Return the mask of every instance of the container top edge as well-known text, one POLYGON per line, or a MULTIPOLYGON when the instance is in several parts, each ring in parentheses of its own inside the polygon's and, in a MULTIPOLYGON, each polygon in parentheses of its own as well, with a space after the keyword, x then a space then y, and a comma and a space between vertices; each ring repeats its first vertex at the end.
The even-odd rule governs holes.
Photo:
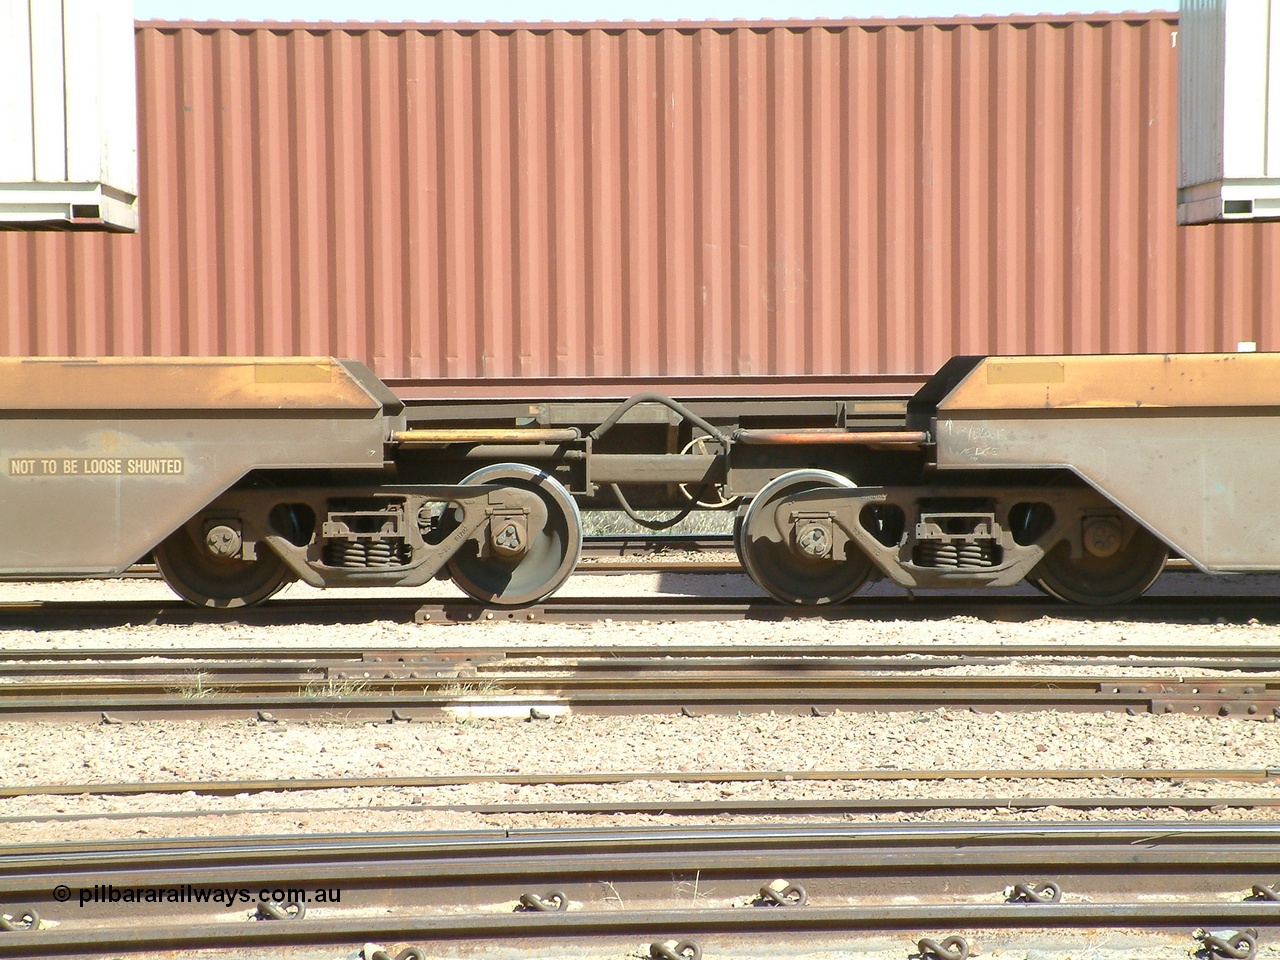
POLYGON ((1155 9, 1142 11, 930 17, 898 17, 794 19, 668 20, 520 21, 373 21, 351 20, 344 21, 202 20, 139 20, 134 23, 137 30, 222 30, 245 31, 262 30, 410 31, 495 31, 615 31, 785 29, 864 29, 1011 25, 1016 26, 1127 22, 1178 22, 1178 10, 1155 9))

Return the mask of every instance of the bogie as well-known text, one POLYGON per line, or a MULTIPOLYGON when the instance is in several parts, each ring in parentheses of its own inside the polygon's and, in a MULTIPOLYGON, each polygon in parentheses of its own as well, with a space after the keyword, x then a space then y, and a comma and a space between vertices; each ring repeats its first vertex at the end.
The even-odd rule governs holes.
POLYGON ((928 488, 924 497, 920 488, 855 487, 845 478, 822 471, 799 471, 779 477, 743 511, 737 546, 744 567, 765 591, 786 603, 833 603, 851 596, 873 568, 906 589, 1008 587, 1026 578, 1045 593, 1076 604, 1122 603, 1143 594, 1161 572, 1169 551, 1165 544, 1088 487, 928 488), (833 590, 826 579, 855 557, 860 575, 847 575, 844 591, 833 590))
POLYGON ((534 468, 513 464, 478 472, 462 485, 286 488, 272 486, 240 488, 225 494, 155 548, 161 573, 180 596, 198 605, 236 607, 262 602, 291 580, 300 579, 314 586, 419 586, 446 569, 467 593, 500 605, 529 603, 555 590, 573 570, 581 549, 581 526, 574 502, 561 485, 534 468))

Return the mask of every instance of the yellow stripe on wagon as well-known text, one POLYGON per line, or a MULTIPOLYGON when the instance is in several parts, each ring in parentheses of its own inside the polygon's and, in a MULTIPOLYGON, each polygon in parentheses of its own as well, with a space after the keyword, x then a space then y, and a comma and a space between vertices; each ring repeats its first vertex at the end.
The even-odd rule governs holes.
POLYGON ((1280 406, 1280 353, 1096 355, 1044 357, 987 357, 938 405, 938 412, 1051 409, 1230 408, 1243 412, 1249 408, 1280 406))

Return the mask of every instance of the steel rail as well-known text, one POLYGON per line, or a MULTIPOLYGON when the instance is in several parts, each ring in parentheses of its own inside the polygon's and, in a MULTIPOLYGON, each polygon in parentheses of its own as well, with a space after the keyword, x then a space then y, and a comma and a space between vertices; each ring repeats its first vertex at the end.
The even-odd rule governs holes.
POLYGON ((575 660, 582 669, 598 663, 641 661, 677 668, 680 660, 701 660, 718 663, 777 661, 854 661, 873 670, 880 660, 898 666, 945 666, 963 663, 1003 663, 1028 659, 1082 660, 1143 666, 1186 665, 1188 660, 1206 669, 1261 670, 1280 669, 1280 643, 1258 642, 1217 644, 1114 641, 1078 643, 973 643, 931 640, 923 643, 811 644, 776 643, 767 645, 675 644, 656 648, 650 644, 569 645, 444 647, 428 645, 375 649, 351 646, 230 646, 202 647, 142 646, 87 648, 6 648, 0 652, 0 673, 64 673, 78 668, 80 663, 121 663, 142 669, 167 669, 194 661, 215 663, 222 669, 268 669, 281 662, 301 668, 364 664, 374 668, 441 662, 458 664, 503 661, 508 668, 551 660, 575 660))
MULTIPOLYGON (((419 907, 454 906, 448 886, 480 888, 479 903, 515 902, 525 892, 547 884, 581 903, 592 900, 590 888, 605 881, 631 902, 659 899, 672 888, 672 877, 699 877, 713 891, 733 882, 731 897, 750 896, 778 876, 804 885, 813 897, 939 896, 944 891, 990 896, 1015 883, 1052 879, 1077 896, 1103 896, 1155 887, 1165 894, 1235 894, 1238 901, 1253 884, 1275 884, 1278 850, 1224 841, 1138 852, 1118 844, 1060 850, 1030 844, 1014 849, 957 849, 945 852, 870 848, 787 849, 783 855, 743 845, 731 851, 684 848, 677 852, 649 846, 550 855, 533 850, 499 855, 472 851, 465 855, 409 854, 398 844, 373 851, 312 852, 294 838, 287 860, 224 847, 159 851, 123 860, 109 852, 97 857, 70 852, 43 860, 5 858, 6 875, 0 878, 0 899, 11 905, 35 906, 46 919, 62 920, 54 891, 59 884, 83 891, 101 887, 155 888, 185 885, 214 888, 260 885, 311 888, 339 886, 349 889, 376 887, 398 889, 403 900, 413 893, 419 907)), ((1280 907, 1273 906, 1275 921, 1280 924, 1280 907)), ((378 903, 370 896, 358 908, 378 903)))
POLYGON ((1014 621, 1050 618, 1072 621, 1194 622, 1207 618, 1243 621, 1280 622, 1280 598, 1249 596, 1215 596, 1143 597, 1128 604, 1102 608, 1065 604, 1051 598, 981 594, 958 596, 921 595, 902 597, 856 597, 843 604, 806 607, 782 604, 766 598, 644 597, 587 598, 553 597, 525 609, 491 608, 471 602, 431 601, 420 604, 413 618, 418 623, 516 622, 595 623, 603 621, 808 620, 926 620, 963 616, 999 621, 1014 621))
MULTIPOLYGON (((422 803, 412 802, 346 805, 270 806, 219 809, 201 808, 80 813, 46 813, 0 816, 0 825, 163 819, 203 819, 213 817, 254 817, 326 813, 458 813, 511 816, 541 816, 563 814, 587 816, 640 815, 679 817, 726 817, 777 818, 842 817, 873 814, 937 812, 954 810, 1028 812, 1050 808, 1087 811, 1131 811, 1174 810, 1192 812, 1280 808, 1280 796, 1070 796, 995 796, 977 797, 792 800, 637 801, 514 803, 422 803)), ((363 786, 374 788, 381 785, 371 781, 363 786)))
POLYGON ((1280 826, 1276 823, 1198 823, 1146 821, 1139 824, 1096 823, 984 824, 955 823, 786 826, 720 825, 647 828, 561 828, 183 838, 19 844, 0 849, 0 897, 54 897, 50 879, 72 886, 157 886, 179 881, 209 887, 253 881, 412 880, 424 888, 471 897, 470 885, 498 891, 475 898, 484 904, 516 899, 505 886, 530 882, 595 884, 613 876, 655 899, 670 885, 672 876, 696 873, 720 881, 804 874, 828 882, 816 895, 879 899, 893 895, 892 885, 908 884, 920 895, 991 895, 1005 884, 991 881, 1031 871, 1032 878, 1072 878, 1074 894, 1130 893, 1163 876, 1158 893, 1200 892, 1211 882, 1225 891, 1245 889, 1280 869, 1280 826))
MULTIPOLYGON (((579 571, 584 574, 608 572, 651 572, 730 573, 742 571, 732 534, 658 534, 653 536, 635 535, 597 535, 584 538, 579 571), (676 557, 677 553, 703 556, 676 557)), ((163 580, 162 576, 153 562, 135 563, 118 575, 90 579, 122 579, 163 580)), ((1166 563, 1166 572, 1196 572, 1190 562, 1174 557, 1166 563)), ((53 577, 33 577, 30 582, 46 583, 69 582, 67 578, 53 577)))
POLYGON ((253 681, 248 691, 202 683, 196 693, 157 680, 11 683, 0 685, 0 718, 8 720, 87 720, 110 723, 151 719, 372 720, 407 722, 461 717, 546 719, 558 715, 624 715, 774 713, 821 716, 834 711, 922 712, 943 709, 982 711, 1121 711, 1158 714, 1175 712, 1264 720, 1280 715, 1280 680, 1200 678, 1166 679, 1054 676, 843 676, 807 677, 795 670, 750 677, 725 677, 714 674, 561 677, 492 673, 460 680, 418 679, 369 680, 352 689, 337 680, 300 688, 297 681, 253 681))
POLYGON ((659 557, 668 553, 735 553, 734 539, 731 534, 648 534, 594 535, 584 537, 582 554, 584 558, 659 557))
POLYGON ((1229 648, 1214 657, 1187 655, 1190 651, 1175 648, 1161 656, 1127 655, 1127 644, 1075 652, 1056 644, 1021 644, 995 652, 983 647, 975 656, 965 646, 906 646, 897 648, 803 647, 740 648, 736 647, 666 648, 658 656, 652 647, 538 648, 498 647, 450 650, 424 648, 389 651, 334 650, 318 651, 258 648, 207 651, 153 650, 67 651, 48 661, 38 651, 0 653, 0 693, 15 685, 2 680, 29 682, 47 677, 37 688, 51 693, 59 682, 77 680, 141 682, 145 678, 175 682, 197 676, 210 683, 237 684, 241 693, 272 682, 279 684, 336 679, 360 680, 375 684, 397 680, 433 680, 494 674, 511 679, 572 676, 577 683, 600 677, 623 683, 636 678, 676 683, 699 682, 708 674, 727 680, 801 675, 811 682, 830 675, 839 678, 897 673, 912 675, 932 670, 1000 666, 1034 659, 1043 666, 1082 665, 1177 670, 1180 680, 1192 669, 1232 672, 1227 682, 1239 681, 1242 673, 1280 673, 1280 652, 1269 648, 1229 648), (1123 655, 1098 656, 1102 648, 1123 655))
POLYGON ((374 788, 433 788, 490 784, 521 786, 605 785, 659 781, 685 784, 795 781, 804 782, 880 782, 970 780, 1127 781, 1146 782, 1185 781, 1213 781, 1259 783, 1280 782, 1280 767, 1171 769, 1077 768, 1029 770, 989 769, 915 769, 751 771, 620 771, 512 773, 482 773, 401 777, 311 778, 234 780, 71 783, 0 785, 0 799, 37 796, 130 796, 152 794, 235 795, 290 791, 311 791, 374 788))
POLYGON ((1104 927, 1182 932, 1209 925, 1253 926, 1270 935, 1280 931, 1280 903, 1243 900, 1253 884, 1274 882, 1280 834, 1277 825, 1211 826, 1157 823, 1129 826, 1048 824, 1034 827, 953 825, 803 828, 725 828, 631 831, 520 831, 515 833, 247 838, 55 845, 25 849, 1 858, 0 897, 10 909, 38 907, 55 928, 3 935, 6 956, 57 956, 142 950, 349 943, 380 939, 446 941, 550 937, 760 935, 793 938, 803 933, 987 928, 1104 927), (390 915, 256 923, 227 918, 227 909, 180 904, 156 924, 152 907, 146 924, 120 922, 129 914, 96 893, 109 887, 137 889, 267 887, 341 889, 343 910, 379 908, 390 915), (779 875, 807 888, 808 904, 778 909, 731 909, 779 875), (1016 882, 1050 880, 1062 885, 1067 903, 1000 904, 1001 889, 1016 882), (511 912, 522 894, 558 889, 581 909, 549 914, 511 912), (76 891, 76 902, 61 902, 52 892, 59 882, 76 891), (79 891, 95 892, 82 905, 79 891), (894 902, 907 894, 917 903, 894 902))
POLYGON ((178 601, 0 602, 0 629, 79 629, 142 624, 189 625, 214 622, 246 625, 311 624, 342 624, 390 621, 426 623, 517 622, 572 623, 739 620, 928 620, 964 616, 994 621, 1019 621, 1045 618, 1094 623, 1101 621, 1192 623, 1212 617, 1240 623, 1250 620, 1280 624, 1280 598, 1249 596, 1214 596, 1144 597, 1128 604, 1105 608, 1074 606, 1045 597, 988 595, 857 598, 840 605, 797 607, 758 597, 712 598, 683 596, 587 598, 556 596, 527 607, 492 607, 470 600, 420 600, 381 596, 370 590, 368 596, 268 601, 260 606, 227 611, 195 608, 178 601))
MULTIPOLYGON (((402 680, 473 677, 499 663, 505 675, 521 676, 549 671, 557 659, 552 651, 540 664, 518 658, 488 661, 478 656, 464 661, 405 657, 393 660, 275 658, 265 649, 257 661, 194 658, 74 660, 51 663, 28 661, 0 662, 0 689, 45 677, 44 688, 78 679, 99 681, 152 679, 174 682, 198 676, 212 683, 247 685, 262 682, 302 682, 333 679, 402 680)), ((572 669, 576 675, 636 675, 641 671, 678 677, 716 670, 722 676, 741 677, 764 670, 793 669, 815 677, 842 671, 851 674, 912 673, 955 668, 991 667, 1026 661, 1027 656, 955 658, 936 657, 870 658, 786 658, 757 659, 724 657, 675 660, 605 659, 608 648, 601 648, 600 658, 565 658, 565 669, 572 669)), ((1113 658, 1061 657, 1046 652, 1037 659, 1045 665, 1062 666, 1068 663, 1150 669, 1189 669, 1234 671, 1241 673, 1280 673, 1280 660, 1113 658)))
MULTIPOLYGON (((510 670, 502 663, 480 663, 460 674, 456 665, 426 663, 381 673, 375 668, 331 668, 318 672, 284 668, 266 677, 234 676, 224 680, 202 669, 119 677, 116 665, 103 672, 86 667, 78 677, 33 680, 19 679, 0 684, 0 713, 9 700, 31 698, 74 698, 93 694, 115 702, 177 694, 198 698, 233 696, 289 699, 316 695, 305 684, 341 680, 359 683, 358 693, 397 698, 413 706, 421 698, 456 700, 467 695, 466 686, 492 686, 495 703, 511 697, 553 697, 608 709, 609 702, 690 705, 689 690, 712 705, 734 693, 762 702, 777 695, 778 686, 797 693, 814 693, 821 701, 848 697, 851 703, 918 701, 936 695, 967 705, 986 697, 1039 704, 1045 690, 1064 697, 1064 701, 1090 704, 1099 695, 1164 699, 1203 697, 1280 701, 1280 676, 1149 675, 933 674, 897 667, 887 673, 836 663, 811 663, 781 659, 769 664, 735 664, 721 669, 719 664, 685 660, 676 670, 643 663, 593 663, 593 669, 581 669, 574 663, 510 670), (195 694, 174 687, 176 682, 198 678, 203 686, 195 694)), ((948 665, 949 669, 975 666, 962 662, 948 665)))
MULTIPOLYGON (((404 658, 396 661, 269 659, 265 650, 261 662, 186 658, 143 661, 91 659, 53 663, 0 663, 0 693, 20 688, 48 693, 90 680, 105 692, 110 682, 150 683, 168 689, 197 678, 212 687, 232 688, 241 693, 340 680, 357 681, 376 688, 422 682, 441 684, 452 681, 509 678, 518 683, 571 670, 576 684, 616 679, 620 686, 637 678, 686 685, 707 674, 738 683, 791 671, 812 683, 829 676, 883 677, 888 682, 902 682, 885 675, 900 674, 912 676, 933 671, 1005 666, 1035 657, 1037 666, 1121 667, 1128 670, 1181 671, 1163 679, 1184 681, 1191 671, 1223 671, 1226 676, 1204 675, 1204 682, 1223 681, 1239 687, 1255 679, 1260 689, 1275 682, 1273 675, 1280 674, 1280 659, 1071 657, 1057 655, 1042 647, 1039 654, 999 657, 832 658, 828 661, 815 658, 718 658, 653 661, 607 659, 607 648, 601 648, 602 657, 591 659, 566 658, 564 666, 556 667, 551 649, 541 664, 518 659, 487 661, 478 657, 465 661, 404 658)), ((1126 676, 1125 683, 1152 681, 1154 676, 1135 673, 1126 676)))
MULTIPOLYGON (((659 561, 670 559, 670 554, 734 554, 736 549, 732 534, 640 534, 590 535, 583 537, 581 558, 591 561, 627 558, 640 559, 650 558, 659 561)), ((124 572, 115 575, 90 579, 134 579, 163 580, 162 575, 154 562, 146 561, 130 565, 124 572)), ((30 582, 50 583, 71 581, 66 577, 33 577, 30 582)), ((740 565, 735 558, 718 561, 740 571, 740 565)), ((600 564, 588 563, 583 572, 605 569, 600 564)), ((643 569, 637 563, 618 569, 643 569)), ((686 561, 695 566, 699 561, 686 561)))
POLYGON ((579 575, 618 573, 648 574, 657 573, 706 574, 740 574, 742 569, 737 560, 717 559, 679 559, 658 556, 638 561, 622 559, 616 560, 592 560, 581 563, 577 569, 579 575))
MULTIPOLYGON (((588 554, 584 546, 583 561, 577 569, 580 574, 632 572, 638 573, 673 572, 696 574, 707 573, 743 573, 743 568, 735 553, 731 537, 719 538, 729 542, 718 544, 711 541, 702 546, 690 546, 686 552, 700 554, 696 556, 678 557, 670 554, 683 548, 656 544, 651 552, 641 550, 631 553, 615 554, 604 548, 588 554)), ((1187 561, 1176 557, 1166 562, 1165 573, 1200 573, 1187 561)))
POLYGON ((803 939, 884 931, 930 931, 940 929, 1017 931, 1050 927, 1100 931, 1112 928, 1141 934, 1181 934, 1187 948, 1194 945, 1190 931, 1206 924, 1263 930, 1272 936, 1279 926, 1275 911, 1257 903, 1085 903, 1034 907, 995 904, 881 905, 861 910, 841 906, 798 910, 673 909, 532 914, 308 919, 274 923, 188 923, 75 930, 69 928, 4 935, 5 955, 20 960, 43 957, 106 956, 137 952, 247 948, 279 950, 291 947, 341 945, 356 951, 366 941, 423 942, 495 941, 533 956, 555 956, 569 944, 575 957, 589 943, 648 940, 717 938, 723 957, 741 956, 752 947, 775 950, 803 939))

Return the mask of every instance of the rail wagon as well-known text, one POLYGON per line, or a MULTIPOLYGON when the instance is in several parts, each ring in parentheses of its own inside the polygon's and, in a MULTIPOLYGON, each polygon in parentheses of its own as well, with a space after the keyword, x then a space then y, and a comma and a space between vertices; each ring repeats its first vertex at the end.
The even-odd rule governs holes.
POLYGON ((646 393, 623 400, 404 400, 359 362, 326 358, 0 359, 0 578, 116 575, 150 552, 171 588, 194 605, 231 608, 261 602, 295 578, 316 586, 412 586, 446 576, 472 598, 498 605, 530 604, 556 591, 573 572, 582 544, 581 507, 618 506, 642 520, 636 506, 735 510, 735 544, 743 567, 762 589, 785 604, 818 605, 847 602, 869 578, 887 578, 908 589, 1009 586, 1024 580, 1065 602, 1103 604, 1128 602, 1149 588, 1172 551, 1209 574, 1280 570, 1280 522, 1270 489, 1280 472, 1280 353, 954 358, 904 403, 864 397, 679 399, 646 393))

